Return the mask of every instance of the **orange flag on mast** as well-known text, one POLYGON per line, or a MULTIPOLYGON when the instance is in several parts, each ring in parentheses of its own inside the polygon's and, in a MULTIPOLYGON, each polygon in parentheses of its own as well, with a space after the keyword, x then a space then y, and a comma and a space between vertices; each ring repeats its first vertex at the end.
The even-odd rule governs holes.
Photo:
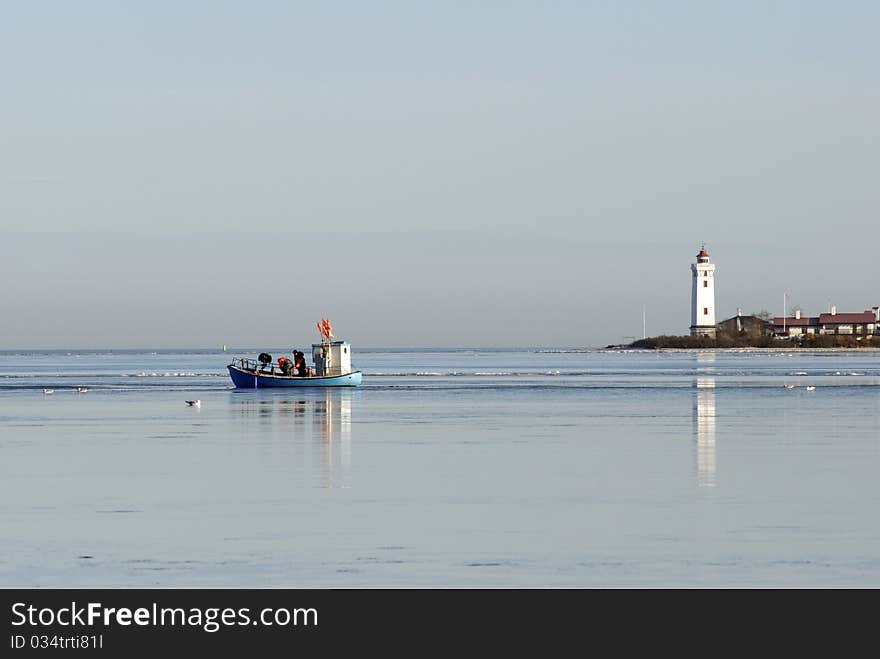
POLYGON ((328 319, 321 319, 320 323, 315 323, 321 335, 328 339, 333 338, 332 327, 328 319))

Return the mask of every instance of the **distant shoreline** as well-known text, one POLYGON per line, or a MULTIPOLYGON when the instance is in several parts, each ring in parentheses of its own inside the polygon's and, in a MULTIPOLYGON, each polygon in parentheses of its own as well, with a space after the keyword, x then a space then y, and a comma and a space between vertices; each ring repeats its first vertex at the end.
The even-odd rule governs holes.
POLYGON ((610 349, 631 350, 743 350, 772 352, 777 351, 828 351, 832 352, 863 351, 877 351, 880 347, 880 338, 874 340, 875 335, 836 335, 828 334, 793 337, 776 337, 764 334, 731 333, 719 332, 716 336, 696 335, 661 335, 637 340, 627 344, 620 344, 605 346, 610 349))
POLYGON ((728 352, 732 353, 749 352, 786 353, 790 352, 813 353, 851 353, 880 352, 880 347, 802 347, 798 346, 788 347, 735 347, 693 348, 677 348, 669 347, 649 348, 622 346, 618 347, 610 347, 603 349, 612 352, 701 352, 728 352))
MULTIPOLYGON (((543 347, 539 346, 507 347, 490 347, 362 348, 359 353, 407 353, 414 352, 437 353, 494 353, 517 352, 541 354, 577 354, 600 353, 652 353, 663 352, 686 353, 733 353, 752 352, 775 353, 797 352, 806 353, 869 353, 880 352, 880 347, 824 347, 776 346, 772 347, 752 346, 718 347, 646 347, 625 345, 621 344, 589 347, 543 347)), ((214 348, 150 348, 144 349, 130 348, 87 349, 0 349, 0 357, 32 356, 37 355, 52 357, 78 357, 88 355, 111 355, 120 356, 205 354, 228 355, 260 352, 261 348, 237 348, 226 352, 214 348)), ((280 349, 269 348, 273 352, 280 349)))
POLYGON ((736 353, 749 352, 782 353, 798 352, 803 353, 863 353, 880 352, 880 347, 802 347, 798 346, 778 347, 743 346, 739 347, 693 347, 689 348, 669 347, 634 347, 627 345, 610 345, 602 348, 545 349, 537 352, 565 353, 618 352, 647 353, 667 352, 688 353, 736 353))

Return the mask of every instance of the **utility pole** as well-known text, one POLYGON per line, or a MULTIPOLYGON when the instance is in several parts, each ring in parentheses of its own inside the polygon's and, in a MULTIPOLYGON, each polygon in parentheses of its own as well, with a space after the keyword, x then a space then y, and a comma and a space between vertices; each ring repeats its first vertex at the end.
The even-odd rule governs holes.
POLYGON ((783 335, 787 334, 786 333, 786 301, 787 293, 783 292, 783 335))

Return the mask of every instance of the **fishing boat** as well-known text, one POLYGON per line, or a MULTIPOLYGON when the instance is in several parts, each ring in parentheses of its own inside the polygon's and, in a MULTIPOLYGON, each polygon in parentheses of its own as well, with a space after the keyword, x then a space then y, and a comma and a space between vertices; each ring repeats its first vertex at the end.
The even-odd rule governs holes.
POLYGON ((295 363, 285 356, 279 357, 275 363, 271 355, 263 351, 256 360, 244 357, 235 357, 227 367, 231 378, 236 388, 247 389, 305 387, 351 387, 361 385, 362 373, 352 368, 351 361, 351 347, 349 342, 335 339, 329 320, 323 319, 317 325, 321 338, 321 342, 312 344, 312 366, 305 366, 304 361, 304 354, 298 353, 303 362, 301 369, 292 369, 295 363))

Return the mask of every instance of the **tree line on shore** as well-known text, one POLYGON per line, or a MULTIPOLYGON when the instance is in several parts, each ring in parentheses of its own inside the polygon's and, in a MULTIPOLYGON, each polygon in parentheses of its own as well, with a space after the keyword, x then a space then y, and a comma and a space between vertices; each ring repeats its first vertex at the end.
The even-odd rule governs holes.
POLYGON ((719 333, 717 337, 701 336, 678 336, 664 335, 637 340, 627 345, 619 346, 608 346, 609 348, 618 347, 637 349, 657 349, 666 348, 689 349, 714 348, 875 348, 880 348, 880 336, 873 340, 871 334, 860 339, 852 335, 821 335, 809 334, 801 337, 777 338, 770 336, 753 336, 719 333))

